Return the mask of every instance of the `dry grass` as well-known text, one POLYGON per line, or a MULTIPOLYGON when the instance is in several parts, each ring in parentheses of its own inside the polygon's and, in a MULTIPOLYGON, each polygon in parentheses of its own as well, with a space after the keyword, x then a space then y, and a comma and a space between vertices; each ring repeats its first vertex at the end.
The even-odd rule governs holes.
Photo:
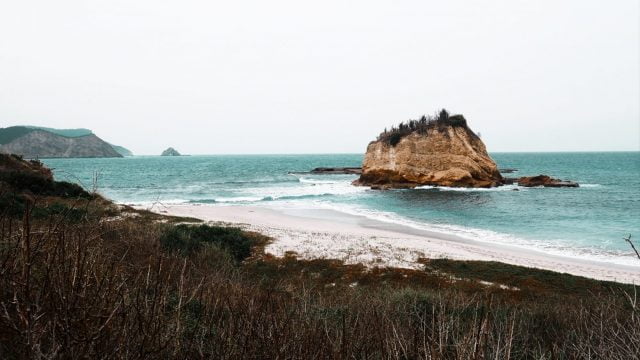
MULTIPOLYGON (((432 263, 429 271, 374 269, 327 260, 303 261, 290 257, 272 258, 260 252, 267 240, 258 234, 243 234, 253 245, 252 256, 239 263, 230 250, 214 242, 204 244, 188 254, 167 250, 158 240, 176 225, 158 223, 156 218, 109 216, 89 199, 75 205, 86 209, 86 216, 77 222, 58 212, 35 220, 30 206, 22 219, 2 216, 0 242, 0 358, 397 358, 506 359, 547 358, 634 358, 639 352, 640 320, 633 293, 627 298, 630 288, 610 283, 583 281, 592 289, 586 292, 574 289, 566 279, 553 287, 561 289, 552 297, 535 296, 539 289, 528 289, 525 281, 519 281, 520 290, 507 290, 466 280, 451 281, 452 265, 432 263)), ((553 282, 553 274, 545 275, 553 282)))

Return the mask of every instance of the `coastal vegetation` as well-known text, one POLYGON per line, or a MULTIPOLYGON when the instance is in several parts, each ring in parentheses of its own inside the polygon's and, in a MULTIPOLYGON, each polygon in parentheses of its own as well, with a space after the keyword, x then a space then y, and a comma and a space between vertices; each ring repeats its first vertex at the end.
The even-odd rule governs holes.
POLYGON ((424 115, 419 119, 409 120, 405 122, 402 122, 396 126, 392 126, 389 130, 385 129, 378 137, 377 141, 385 142, 393 146, 397 145, 401 139, 415 132, 422 135, 426 135, 429 129, 437 128, 437 129, 441 130, 448 126, 467 128, 467 122, 463 115, 450 115, 446 109, 441 109, 436 115, 430 116, 424 115))
POLYGON ((223 224, 205 224, 196 219, 172 217, 114 204, 93 191, 62 185, 37 161, 25 161, 16 156, 0 155, 0 290, 0 359, 38 358, 252 358, 467 359, 636 358, 640 352, 640 315, 634 286, 497 263, 423 258, 424 269, 368 268, 327 259, 299 260, 293 253, 278 259, 263 251, 270 238, 223 224))
POLYGON ((5 128, 0 128, 0 144, 6 144, 18 138, 36 130, 40 130, 49 132, 58 135, 71 138, 91 135, 94 133, 90 130, 81 128, 75 129, 57 129, 45 127, 29 126, 12 126, 5 128))

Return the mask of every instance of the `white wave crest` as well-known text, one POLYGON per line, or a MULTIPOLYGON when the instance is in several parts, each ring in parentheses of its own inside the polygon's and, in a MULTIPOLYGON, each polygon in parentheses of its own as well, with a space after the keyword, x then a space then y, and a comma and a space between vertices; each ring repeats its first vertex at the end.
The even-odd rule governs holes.
POLYGON ((431 190, 447 191, 468 192, 498 192, 507 191, 522 190, 526 191, 528 188, 513 184, 511 185, 506 185, 497 187, 489 188, 471 188, 457 187, 435 186, 429 185, 419 186, 414 189, 431 190))
POLYGON ((353 205, 339 204, 317 201, 315 206, 357 216, 361 216, 373 220, 407 227, 432 233, 451 236, 473 241, 513 246, 524 249, 538 251, 558 256, 582 259, 601 262, 608 262, 622 265, 640 267, 636 258, 629 256, 628 252, 623 251, 609 250, 583 246, 577 246, 568 241, 560 239, 552 240, 527 239, 490 230, 446 224, 433 224, 415 221, 390 212, 367 209, 353 205))

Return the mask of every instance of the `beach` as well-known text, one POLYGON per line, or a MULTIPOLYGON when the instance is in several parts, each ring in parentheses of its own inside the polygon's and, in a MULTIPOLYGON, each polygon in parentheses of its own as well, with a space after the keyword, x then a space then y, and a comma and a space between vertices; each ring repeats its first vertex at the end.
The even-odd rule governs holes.
POLYGON ((455 260, 497 261, 514 265, 543 269, 596 279, 634 284, 640 283, 640 268, 631 266, 547 254, 542 252, 502 244, 488 243, 451 236, 444 236, 394 224, 389 224, 331 210, 295 209, 284 210, 257 206, 210 206, 197 205, 160 205, 152 208, 142 207, 162 214, 197 218, 207 222, 231 224, 269 236, 274 239, 265 249, 266 253, 281 257, 288 253, 294 253, 301 259, 338 259, 350 264, 361 263, 369 267, 393 267, 418 269, 423 266, 419 259, 445 258, 455 260))

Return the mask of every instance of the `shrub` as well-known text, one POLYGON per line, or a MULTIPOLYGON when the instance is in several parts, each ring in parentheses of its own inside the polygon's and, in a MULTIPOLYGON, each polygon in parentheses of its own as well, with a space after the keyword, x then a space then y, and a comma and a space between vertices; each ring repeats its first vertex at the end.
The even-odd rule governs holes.
POLYGON ((442 131, 447 126, 468 128, 466 120, 463 115, 451 115, 443 108, 436 116, 429 116, 423 115, 419 120, 410 120, 406 122, 401 122, 398 126, 394 126, 389 130, 385 129, 378 137, 378 141, 384 141, 393 146, 397 145, 402 138, 416 132, 423 135, 427 134, 429 129, 437 128, 442 131))
POLYGON ((37 207, 33 209, 33 214, 32 214, 34 218, 45 218, 53 216, 60 216, 66 218, 64 219, 71 223, 76 223, 86 219, 88 214, 87 210, 79 208, 71 207, 61 203, 57 202, 52 204, 45 207, 37 207))
POLYGON ((81 198, 90 199, 94 197, 91 194, 78 185, 77 184, 64 181, 54 181, 52 190, 49 195, 55 196, 59 196, 65 198, 81 198))
POLYGON ((21 217, 24 213, 27 204, 27 200, 21 195, 17 194, 13 192, 0 193, 0 214, 13 218, 21 217))
POLYGON ((202 245, 209 244, 214 244, 219 246, 229 252, 235 260, 239 262, 250 256, 254 241, 238 228, 203 225, 197 226, 179 224, 168 228, 160 237, 160 243, 167 249, 184 253, 185 255, 189 255, 200 249, 202 245))
POLYGON ((403 138, 402 134, 398 133, 395 133, 391 135, 389 139, 389 143, 393 146, 397 145, 401 140, 403 138))
POLYGON ((65 198, 79 198, 92 199, 93 195, 86 191, 80 186, 76 184, 63 181, 54 181, 51 170, 47 168, 38 160, 31 160, 27 161, 18 155, 0 154, 0 181, 6 185, 13 191, 17 193, 29 192, 34 195, 47 196, 57 196, 65 198))
POLYGON ((452 115, 454 116, 450 116, 447 120, 447 122, 450 126, 459 127, 466 127, 467 125, 466 120, 463 115, 452 115))
POLYGON ((34 194, 43 194, 51 192, 53 185, 53 181, 33 173, 20 171, 5 171, 0 173, 0 181, 4 181, 18 191, 29 191, 34 194))
POLYGON ((93 196, 79 185, 64 181, 55 181, 36 173, 21 171, 0 171, 0 180, 12 187, 17 192, 23 192, 27 191, 35 195, 50 196, 57 196, 65 198, 80 198, 91 199, 93 196))

